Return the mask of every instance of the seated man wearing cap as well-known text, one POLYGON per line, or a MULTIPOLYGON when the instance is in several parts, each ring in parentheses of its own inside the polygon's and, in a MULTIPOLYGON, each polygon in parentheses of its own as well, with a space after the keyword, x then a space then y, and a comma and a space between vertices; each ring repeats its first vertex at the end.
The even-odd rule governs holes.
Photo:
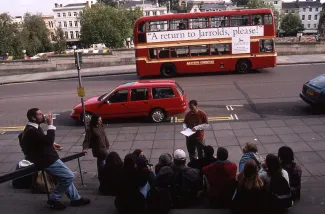
POLYGON ((160 155, 158 164, 155 167, 155 172, 157 176, 161 168, 163 168, 165 166, 170 166, 172 163, 172 157, 171 155, 167 153, 162 153, 164 154, 160 155))
POLYGON ((174 179, 176 189, 174 197, 176 201, 174 201, 176 207, 184 207, 194 203, 200 190, 202 190, 202 179, 197 169, 191 168, 186 166, 186 153, 180 149, 176 149, 173 155, 175 161, 170 165, 174 173, 175 181, 174 179))
POLYGON ((222 147, 219 147, 217 151, 217 161, 203 168, 202 171, 205 177, 204 179, 207 184, 207 192, 210 199, 211 204, 216 208, 229 208, 231 204, 232 199, 236 186, 236 176, 237 168, 236 164, 229 161, 228 158, 228 150, 222 147))

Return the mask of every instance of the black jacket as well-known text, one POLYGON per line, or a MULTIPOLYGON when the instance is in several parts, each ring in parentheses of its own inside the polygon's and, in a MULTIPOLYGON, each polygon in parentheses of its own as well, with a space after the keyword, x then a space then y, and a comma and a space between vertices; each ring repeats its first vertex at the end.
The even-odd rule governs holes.
POLYGON ((20 145, 25 156, 25 159, 33 163, 38 167, 43 169, 48 167, 58 160, 59 156, 55 149, 53 145, 55 138, 55 130, 47 130, 47 134, 46 136, 41 128, 38 129, 31 125, 27 125, 22 133, 19 135, 20 145))

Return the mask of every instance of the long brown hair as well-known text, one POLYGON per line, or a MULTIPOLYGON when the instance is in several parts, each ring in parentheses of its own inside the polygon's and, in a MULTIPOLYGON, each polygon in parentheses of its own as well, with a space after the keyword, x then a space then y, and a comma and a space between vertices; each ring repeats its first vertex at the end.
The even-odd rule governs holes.
POLYGON ((239 190, 246 190, 259 189, 263 188, 263 181, 259 178, 258 173, 258 167, 255 161, 253 160, 247 160, 245 163, 244 169, 242 173, 238 176, 238 184, 239 190))

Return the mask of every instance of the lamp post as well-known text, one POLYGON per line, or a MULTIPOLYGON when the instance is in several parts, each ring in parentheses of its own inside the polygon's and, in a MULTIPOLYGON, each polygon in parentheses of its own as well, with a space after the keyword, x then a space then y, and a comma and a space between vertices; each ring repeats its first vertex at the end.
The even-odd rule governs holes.
POLYGON ((77 47, 74 45, 73 47, 75 59, 75 66, 77 67, 78 75, 79 84, 78 91, 78 95, 81 99, 83 115, 83 119, 84 123, 85 132, 87 131, 87 127, 86 114, 85 110, 84 101, 83 97, 85 96, 84 88, 82 86, 80 70, 81 69, 82 57, 81 52, 76 52, 77 47))
POLYGON ((24 50, 22 51, 24 55, 24 59, 26 59, 26 50, 24 50))

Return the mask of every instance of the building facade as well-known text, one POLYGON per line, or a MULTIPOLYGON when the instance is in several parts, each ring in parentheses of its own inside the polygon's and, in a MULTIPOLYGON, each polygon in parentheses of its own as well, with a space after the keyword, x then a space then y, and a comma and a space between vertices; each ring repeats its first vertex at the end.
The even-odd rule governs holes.
POLYGON ((95 3, 92 1, 87 1, 84 3, 80 3, 70 4, 63 6, 61 3, 60 5, 56 3, 54 8, 53 9, 54 14, 55 26, 58 28, 62 28, 68 44, 70 45, 78 42, 80 38, 80 31, 81 27, 79 18, 82 13, 84 8, 86 7, 90 7, 95 3))
POLYGON ((290 2, 283 2, 282 5, 283 5, 282 14, 294 13, 297 14, 300 18, 305 29, 302 33, 311 34, 315 34, 317 33, 318 25, 322 9, 322 5, 319 0, 313 1, 315 0, 310 0, 302 1, 296 0, 298 1, 290 2))
POLYGON ((146 16, 151 16, 167 14, 168 13, 167 9, 168 8, 164 6, 160 7, 157 3, 153 3, 152 1, 131 1, 123 4, 123 7, 127 9, 133 9, 136 7, 140 7, 143 11, 143 15, 146 16))
POLYGON ((54 17, 53 15, 46 15, 42 16, 42 17, 46 26, 49 31, 50 35, 50 39, 52 43, 53 42, 55 34, 56 27, 54 17))

